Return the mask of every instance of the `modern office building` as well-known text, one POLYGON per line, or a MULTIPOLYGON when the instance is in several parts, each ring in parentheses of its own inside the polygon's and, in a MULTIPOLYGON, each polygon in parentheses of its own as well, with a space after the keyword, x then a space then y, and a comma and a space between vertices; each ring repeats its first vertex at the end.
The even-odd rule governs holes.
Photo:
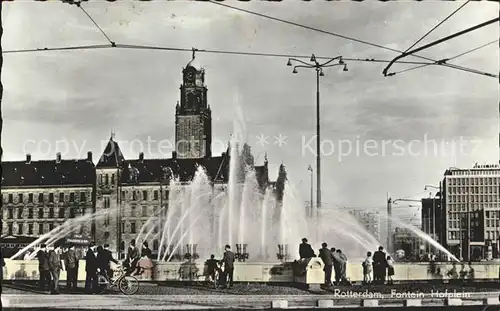
POLYGON ((468 169, 451 168, 445 171, 443 182, 443 194, 444 210, 446 217, 446 245, 455 256, 468 260, 487 259, 492 256, 499 257, 500 215, 500 165, 476 165, 472 168, 468 169))

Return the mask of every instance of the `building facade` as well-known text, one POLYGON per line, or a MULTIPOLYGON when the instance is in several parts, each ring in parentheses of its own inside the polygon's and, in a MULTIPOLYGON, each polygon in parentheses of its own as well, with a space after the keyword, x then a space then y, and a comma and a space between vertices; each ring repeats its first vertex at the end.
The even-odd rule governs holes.
MULTIPOLYGON (((136 159, 125 159, 117 142, 111 137, 96 165, 94 165, 91 151, 86 159, 70 160, 61 159, 61 155, 57 154, 56 159, 48 161, 32 161, 29 154, 24 161, 3 162, 2 191, 2 236, 21 236, 36 237, 45 234, 62 225, 69 219, 92 214, 92 217, 78 223, 66 223, 73 231, 60 237, 88 238, 100 245, 109 244, 111 249, 122 258, 131 240, 136 239, 141 229, 152 216, 158 216, 160 224, 168 209, 169 187, 170 181, 174 178, 182 183, 189 183, 196 173, 198 166, 203 166, 213 186, 224 188, 229 180, 229 166, 231 154, 239 156, 236 178, 244 178, 246 168, 250 165, 255 171, 258 184, 263 191, 269 187, 275 190, 279 199, 282 195, 286 174, 282 165, 277 182, 270 182, 269 177, 267 155, 263 165, 256 166, 248 144, 234 146, 239 152, 231 153, 232 146, 228 145, 228 149, 219 156, 213 157, 211 151, 211 112, 207 102, 204 70, 194 66, 193 59, 183 71, 183 83, 181 87, 181 101, 176 108, 176 150, 169 159, 145 159, 141 152, 136 159)), ((160 242, 157 234, 160 229, 157 224, 151 227, 151 239, 147 240, 153 253, 157 253, 160 242)))
POLYGON ((396 227, 393 236, 394 249, 397 255, 399 251, 403 251, 404 253, 403 257, 398 259, 417 260, 420 258, 423 251, 422 247, 423 247, 421 239, 415 235, 415 233, 408 229, 404 228, 396 227))
POLYGON ((496 165, 476 165, 470 169, 451 168, 445 172, 443 182, 443 201, 445 205, 446 221, 446 245, 455 256, 468 260, 486 259, 491 256, 499 257, 500 218, 500 167, 496 165))
MULTIPOLYGON (((441 198, 437 196, 433 198, 422 198, 421 203, 421 225, 422 231, 428 235, 433 239, 441 244, 445 244, 446 238, 446 215, 445 210, 443 206, 441 198)), ((434 248, 430 245, 426 245, 427 252, 433 252, 434 248)))
MULTIPOLYGON (((70 219, 94 212, 95 192, 95 169, 92 159, 92 154, 90 151, 86 159, 62 159, 59 152, 54 160, 32 161, 31 155, 27 155, 25 161, 3 161, 2 192, 2 236, 40 236, 46 234, 70 219)), ((74 230, 66 236, 90 237, 94 229, 89 222, 80 222, 71 226, 74 230)))

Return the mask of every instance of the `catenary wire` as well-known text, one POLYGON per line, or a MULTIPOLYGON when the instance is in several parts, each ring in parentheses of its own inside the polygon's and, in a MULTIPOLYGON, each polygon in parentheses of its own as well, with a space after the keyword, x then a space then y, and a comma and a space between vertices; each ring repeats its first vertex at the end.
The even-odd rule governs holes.
POLYGON ((110 38, 99 25, 86 10, 82 7, 80 3, 75 3, 76 6, 81 9, 81 10, 92 22, 102 34, 110 43, 111 45, 115 45, 114 40, 113 42, 110 38))
MULTIPOLYGON (((352 41, 376 47, 390 51, 399 53, 403 53, 403 51, 391 48, 378 44, 358 39, 351 37, 328 31, 304 25, 290 21, 264 14, 240 8, 219 2, 212 0, 208 0, 208 2, 214 4, 238 11, 276 21, 287 24, 330 35, 352 41)), ((497 78, 498 76, 488 73, 475 70, 467 67, 461 66, 445 63, 439 63, 433 59, 416 54, 412 54, 411 56, 430 61, 435 62, 435 64, 454 69, 491 77, 497 78)))
MULTIPOLYGON (((456 59, 460 57, 478 50, 493 44, 499 41, 499 38, 495 40, 487 43, 475 48, 459 54, 455 56, 441 60, 440 62, 446 62, 450 60, 456 59)), ((418 69, 429 66, 430 65, 435 65, 433 64, 421 64, 421 65, 409 68, 399 71, 391 73, 392 76, 406 72, 418 69)))
MULTIPOLYGON (((103 44, 101 45, 88 45, 64 47, 52 48, 19 49, 17 50, 7 50, 3 51, 3 54, 11 54, 20 53, 37 52, 56 51, 79 50, 104 49, 109 48, 136 49, 169 51, 192 52, 192 49, 184 48, 163 47, 155 46, 138 45, 118 44, 113 45, 107 44, 103 44)), ((303 55, 292 55, 268 53, 246 52, 219 50, 197 50, 196 53, 226 54, 232 55, 247 56, 275 57, 282 58, 308 58, 311 56, 303 55)), ((346 61, 370 62, 377 63, 388 63, 391 61, 369 58, 350 58, 342 57, 346 61)), ((433 64, 431 63, 412 61, 402 61, 397 63, 418 65, 429 64, 433 64)), ((333 57, 321 56, 317 56, 316 59, 330 59, 333 57)))
POLYGON ((418 40, 411 46, 406 50, 403 53, 409 52, 408 51, 419 43, 424 39, 436 29, 454 15, 459 11, 472 0, 469 0, 463 4, 457 9, 440 22, 430 30, 423 36, 418 40))

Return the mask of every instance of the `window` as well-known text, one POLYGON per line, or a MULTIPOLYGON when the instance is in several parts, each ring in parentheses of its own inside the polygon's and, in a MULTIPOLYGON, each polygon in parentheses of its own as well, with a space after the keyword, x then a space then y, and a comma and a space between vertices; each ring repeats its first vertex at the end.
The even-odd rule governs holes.
POLYGON ((143 200, 147 200, 148 196, 148 194, 146 190, 144 191, 143 192, 143 200))
POLYGON ((59 196, 59 202, 62 202, 60 203, 64 202, 64 193, 60 193, 59 196))
POLYGON ((18 233, 19 235, 23 235, 24 233, 23 231, 24 227, 23 229, 23 225, 22 223, 18 225, 18 233))
POLYGON ((33 213, 34 215, 33 208, 29 208, 28 211, 28 217, 29 219, 33 219, 33 213))
POLYGON ((109 183, 109 176, 107 173, 105 176, 105 185, 108 185, 109 183))
POLYGON ((125 191, 121 191, 121 197, 124 199, 126 199, 126 192, 125 191))
POLYGON ((65 218, 65 209, 63 208, 61 208, 59 209, 58 218, 65 218))
POLYGON ((33 224, 28 224, 28 235, 33 235, 33 224))
POLYGON ((115 182, 115 174, 112 174, 111 177, 111 183, 114 184, 115 182))
POLYGON ((131 224, 131 233, 134 234, 136 233, 136 224, 137 223, 133 222, 131 224))
POLYGON ((75 200, 75 193, 71 192, 69 198, 69 202, 74 202, 75 200))
POLYGON ((23 217, 23 208, 19 208, 18 211, 17 219, 18 217, 18 219, 22 219, 23 217))
POLYGON ((8 203, 13 203, 13 196, 14 195, 10 194, 8 196, 8 203))
POLYGON ((154 194, 154 200, 158 200, 159 198, 158 199, 159 195, 158 197, 158 192, 156 189, 153 194, 154 194))
POLYGON ((133 205, 131 207, 130 215, 131 217, 135 217, 136 215, 136 207, 137 206, 133 205))
POLYGON ((12 219, 15 217, 13 216, 14 214, 13 208, 9 208, 8 211, 8 219, 12 219))
POLYGON ((13 225, 14 224, 10 223, 8 225, 8 235, 13 235, 13 225))
POLYGON ((110 208, 110 201, 109 197, 105 197, 104 200, 104 208, 106 209, 110 208))
POLYGON ((19 195, 18 193, 19 203, 23 203, 23 195, 21 192, 19 195))
POLYGON ((142 209, 142 217, 147 217, 148 215, 148 208, 147 206, 143 206, 142 209))
POLYGON ((54 209, 52 208, 49 209, 49 214, 48 218, 52 219, 53 217, 54 219, 54 209))
POLYGON ((136 191, 134 191, 132 192, 133 196, 132 200, 135 201, 137 200, 136 195, 136 191))
POLYGON ((31 192, 28 196, 28 203, 33 203, 33 195, 31 192))
POLYGON ((38 224, 38 234, 43 234, 44 232, 44 225, 42 224, 38 224))
POLYGON ((85 192, 81 192, 80 195, 80 202, 86 202, 86 194, 85 192))
POLYGON ((124 233, 125 233, 126 225, 125 227, 125 222, 122 222, 121 227, 121 232, 124 233))
POLYGON ((42 193, 40 193, 38 197, 38 201, 39 203, 43 203, 44 199, 44 194, 42 193))
POLYGON ((51 223, 49 225, 49 231, 52 231, 54 229, 54 225, 55 224, 51 223))
POLYGON ((49 203, 53 203, 54 201, 54 194, 53 193, 49 193, 49 203))

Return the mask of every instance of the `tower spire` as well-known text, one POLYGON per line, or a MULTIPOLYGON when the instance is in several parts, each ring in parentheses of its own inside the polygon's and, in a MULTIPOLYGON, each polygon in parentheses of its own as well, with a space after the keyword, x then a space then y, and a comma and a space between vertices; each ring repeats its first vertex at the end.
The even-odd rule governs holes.
POLYGON ((193 47, 192 48, 192 60, 196 59, 195 58, 195 52, 199 50, 193 47))

